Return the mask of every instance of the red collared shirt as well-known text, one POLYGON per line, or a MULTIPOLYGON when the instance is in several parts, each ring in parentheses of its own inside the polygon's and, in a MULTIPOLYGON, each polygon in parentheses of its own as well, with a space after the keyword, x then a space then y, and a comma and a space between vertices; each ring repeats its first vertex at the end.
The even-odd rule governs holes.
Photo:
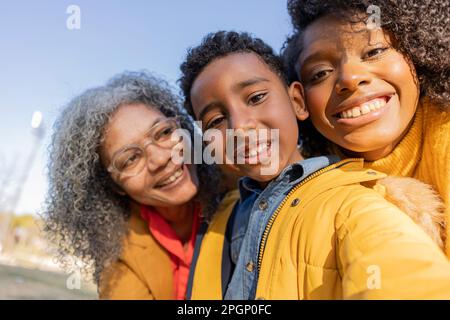
POLYGON ((148 221, 149 229, 154 238, 169 252, 172 264, 174 291, 174 297, 178 300, 184 300, 185 298, 187 287, 190 267, 194 250, 196 236, 200 220, 199 218, 200 210, 199 206, 197 204, 195 207, 193 226, 192 232, 185 251, 181 240, 167 221, 153 208, 148 206, 142 205, 141 208, 141 215, 144 220, 148 221))

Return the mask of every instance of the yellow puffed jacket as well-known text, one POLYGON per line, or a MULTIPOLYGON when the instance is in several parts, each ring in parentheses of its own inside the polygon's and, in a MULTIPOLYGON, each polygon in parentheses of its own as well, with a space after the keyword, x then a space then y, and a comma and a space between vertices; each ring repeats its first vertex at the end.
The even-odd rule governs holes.
MULTIPOLYGON (((391 176, 412 177, 430 185, 438 192, 445 204, 445 210, 441 220, 441 227, 435 231, 435 237, 440 236, 445 240, 445 238, 450 238, 450 110, 450 105, 442 108, 436 105, 428 99, 424 97, 418 106, 413 122, 407 133, 393 151, 385 157, 372 162, 366 161, 364 167, 386 173, 391 176)), ((450 240, 446 247, 447 258, 450 258, 450 240)), ((345 157, 339 148, 335 148, 333 152, 343 157, 345 157)))
MULTIPOLYGON (((372 188, 377 179, 386 177, 383 173, 363 168, 363 161, 359 159, 347 159, 318 171, 297 185, 284 199, 267 226, 260 247, 260 258, 256 269, 259 273, 256 299, 417 299, 450 298, 450 263, 434 241, 409 217, 372 188)), ((223 200, 219 215, 215 216, 203 238, 192 275, 191 299, 222 299, 222 253, 227 222, 238 196, 237 191, 223 200)))

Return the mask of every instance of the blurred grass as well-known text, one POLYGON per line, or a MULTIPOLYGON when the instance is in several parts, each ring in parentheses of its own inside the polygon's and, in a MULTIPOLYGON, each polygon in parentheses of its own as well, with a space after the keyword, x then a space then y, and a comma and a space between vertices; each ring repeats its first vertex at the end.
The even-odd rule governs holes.
POLYGON ((12 266, 0 265, 0 299, 21 299, 32 300, 36 299, 51 300, 58 300, 62 299, 75 300, 97 299, 97 293, 88 285, 82 282, 80 290, 69 290, 66 286, 68 275, 54 272, 41 271, 36 269, 28 269, 16 266, 12 266))

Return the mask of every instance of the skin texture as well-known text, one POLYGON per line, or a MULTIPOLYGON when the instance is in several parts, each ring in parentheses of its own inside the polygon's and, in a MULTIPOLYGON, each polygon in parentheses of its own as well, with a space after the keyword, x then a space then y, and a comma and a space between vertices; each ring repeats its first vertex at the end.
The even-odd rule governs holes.
MULTIPOLYGON (((279 166, 277 171, 270 175, 261 175, 262 164, 259 158, 256 164, 247 163, 243 164, 228 164, 223 166, 235 168, 243 175, 248 176, 263 183, 267 182, 278 176, 283 168, 302 159, 297 147, 298 128, 297 119, 302 120, 306 119, 308 115, 303 102, 301 83, 295 82, 288 88, 277 74, 255 54, 243 52, 244 53, 233 53, 214 60, 205 67, 194 81, 190 92, 190 96, 195 117, 202 122, 203 130, 210 129, 220 130, 225 137, 225 129, 240 129, 246 132, 263 129, 279 129, 279 166)), ((221 158, 225 153, 225 144, 222 144, 222 151, 221 158)))
MULTIPOLYGON (((183 164, 184 174, 173 184, 160 188, 158 184, 172 175, 181 166, 174 164, 171 160, 171 149, 162 148, 154 144, 150 144, 147 148, 148 156, 148 163, 138 175, 130 177, 124 177, 115 172, 111 172, 111 177, 120 188, 118 192, 128 195, 134 202, 154 207, 175 229, 179 235, 186 240, 190 236, 192 224, 192 211, 191 202, 198 190, 198 179, 193 166, 183 164)), ((114 154, 124 146, 135 143, 141 140, 152 126, 159 120, 166 119, 164 115, 155 109, 149 108, 142 104, 131 104, 121 106, 114 114, 106 127, 101 148, 101 158, 104 166, 108 167, 114 154)))
POLYGON ((414 68, 401 53, 393 48, 390 36, 381 29, 369 31, 362 22, 352 25, 332 15, 327 15, 315 21, 307 27, 301 40, 303 49, 297 61, 296 72, 304 87, 306 104, 313 124, 321 134, 344 149, 348 155, 362 157, 368 160, 380 159, 391 152, 407 131, 411 123, 418 104, 419 92, 414 68), (358 119, 346 121, 335 116, 336 112, 342 111, 341 106, 366 100, 370 97, 387 96, 388 104, 378 112, 373 112, 358 119))

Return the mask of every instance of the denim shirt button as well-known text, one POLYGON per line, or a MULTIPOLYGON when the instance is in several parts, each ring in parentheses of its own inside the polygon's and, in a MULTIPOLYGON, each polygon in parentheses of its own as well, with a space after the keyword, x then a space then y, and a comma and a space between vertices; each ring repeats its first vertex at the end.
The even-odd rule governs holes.
POLYGON ((299 198, 295 198, 291 203, 291 207, 294 207, 298 205, 300 201, 300 199, 299 198))
POLYGON ((262 211, 267 209, 268 205, 266 199, 265 201, 264 199, 260 201, 258 206, 261 211, 262 209, 262 211))
POLYGON ((246 269, 248 272, 253 272, 254 270, 254 266, 253 262, 249 262, 248 264, 247 262, 246 269))

